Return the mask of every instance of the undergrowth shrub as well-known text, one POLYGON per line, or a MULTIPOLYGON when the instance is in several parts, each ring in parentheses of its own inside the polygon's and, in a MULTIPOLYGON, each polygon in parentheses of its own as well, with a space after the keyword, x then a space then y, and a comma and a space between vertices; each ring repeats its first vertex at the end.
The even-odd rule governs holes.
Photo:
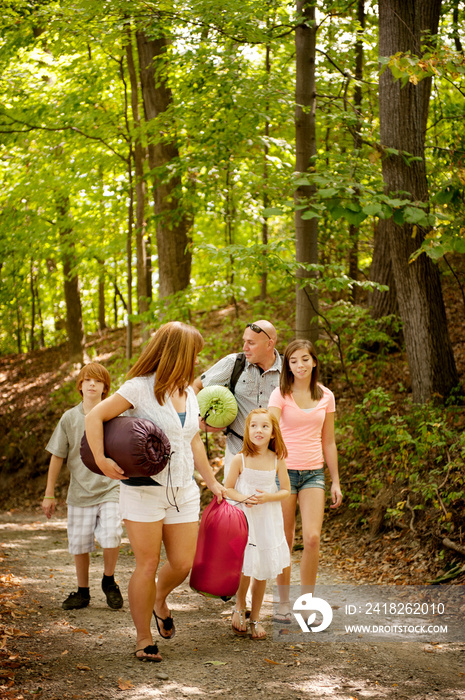
POLYGON ((352 470, 348 477, 348 493, 351 508, 369 507, 383 490, 386 492, 384 522, 385 527, 408 527, 414 532, 423 530, 441 538, 454 532, 460 541, 465 537, 463 530, 463 513, 465 505, 465 441, 463 409, 451 406, 417 405, 407 401, 400 407, 386 390, 379 387, 366 393, 362 401, 356 405, 342 428, 347 438, 342 443, 342 451, 352 470))

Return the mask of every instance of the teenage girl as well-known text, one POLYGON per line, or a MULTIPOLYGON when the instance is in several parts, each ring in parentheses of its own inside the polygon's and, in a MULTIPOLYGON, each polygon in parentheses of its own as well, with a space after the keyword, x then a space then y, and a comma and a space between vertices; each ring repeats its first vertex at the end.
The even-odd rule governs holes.
MULTIPOLYGON (((325 491, 324 461, 328 468, 332 482, 331 487, 332 508, 340 507, 342 500, 338 470, 337 451, 334 430, 335 398, 331 391, 318 382, 318 361, 314 347, 309 340, 294 340, 285 349, 279 387, 271 393, 268 409, 278 419, 288 454, 286 462, 291 484, 291 496, 282 505, 286 537, 291 551, 294 543, 296 507, 298 501, 300 507, 304 547, 300 567, 301 588, 303 592, 313 592, 316 579, 319 557, 320 537, 324 513, 325 491)), ((290 565, 277 578, 280 601, 278 610, 273 619, 278 622, 289 624, 291 620, 289 597, 291 570, 290 565)))
POLYGON ((290 495, 290 483, 285 461, 287 453, 277 420, 267 409, 259 408, 250 412, 246 418, 243 449, 233 458, 225 484, 227 498, 238 502, 244 510, 248 521, 249 535, 244 557, 241 579, 236 596, 236 607, 232 616, 232 630, 241 637, 247 634, 246 615, 246 595, 252 576, 252 602, 249 622, 251 639, 265 639, 266 633, 259 621, 259 615, 265 592, 266 580, 275 577, 290 565, 290 554, 284 530, 282 510, 280 503, 290 495), (276 475, 279 481, 279 491, 276 482, 276 475))

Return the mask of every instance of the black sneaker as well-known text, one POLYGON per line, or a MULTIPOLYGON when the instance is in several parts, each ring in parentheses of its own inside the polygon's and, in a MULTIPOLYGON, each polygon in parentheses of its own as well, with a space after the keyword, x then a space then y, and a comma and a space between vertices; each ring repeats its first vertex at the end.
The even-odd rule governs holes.
POLYGON ((75 592, 72 592, 68 597, 62 604, 62 608, 66 610, 79 609, 89 606, 90 596, 85 596, 79 591, 75 592))
POLYGON ((118 584, 115 582, 105 587, 102 581, 102 589, 106 596, 108 606, 113 609, 120 609, 123 605, 123 598, 119 588, 118 584))

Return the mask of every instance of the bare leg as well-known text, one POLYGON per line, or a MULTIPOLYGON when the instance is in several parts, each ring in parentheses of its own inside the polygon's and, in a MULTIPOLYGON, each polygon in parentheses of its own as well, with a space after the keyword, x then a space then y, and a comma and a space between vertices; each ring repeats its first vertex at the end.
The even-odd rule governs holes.
POLYGON ((258 622, 261 608, 262 605, 266 587, 266 580, 262 580, 252 579, 252 603, 250 619, 251 633, 251 637, 254 639, 263 639, 266 637, 266 633, 262 625, 258 622))
MULTIPOLYGON (((293 548, 295 532, 295 527, 297 498, 297 494, 291 494, 291 496, 281 503, 282 507, 285 535, 291 554, 293 548)), ((282 573, 277 576, 277 583, 280 601, 278 609, 278 615, 286 616, 290 611, 290 603, 289 605, 290 596, 289 591, 291 579, 291 566, 284 568, 282 573)))
POLYGON ((313 592, 316 581, 319 560, 320 540, 322 526, 324 514, 325 494, 324 489, 314 488, 300 490, 299 497, 299 502, 302 520, 302 525, 303 543, 304 547, 300 567, 301 588, 302 593, 313 592))
POLYGON ((151 629, 151 621, 156 592, 155 577, 159 561, 162 536, 163 521, 153 523, 139 522, 125 520, 126 531, 134 553, 136 563, 136 567, 131 577, 128 589, 128 597, 131 613, 136 629, 137 638, 136 649, 143 649, 147 646, 153 644, 151 629))
POLYGON ((74 555, 75 565, 77 577, 77 582, 79 587, 85 588, 89 588, 89 570, 90 558, 89 553, 84 553, 82 554, 74 555))
POLYGON ((192 523, 182 523, 163 526, 163 540, 167 557, 167 561, 160 569, 157 580, 156 598, 152 607, 158 617, 164 619, 170 615, 170 611, 166 601, 167 595, 185 580, 192 566, 197 541, 198 525, 197 521, 192 523))
POLYGON ((104 574, 107 576, 111 576, 114 574, 119 553, 119 547, 113 548, 103 548, 104 570, 104 574))
POLYGON ((233 612, 232 619, 232 628, 237 631, 245 633, 247 628, 246 625, 245 611, 246 607, 246 597, 250 582, 250 577, 241 574, 241 576, 238 590, 236 594, 236 608, 233 612))

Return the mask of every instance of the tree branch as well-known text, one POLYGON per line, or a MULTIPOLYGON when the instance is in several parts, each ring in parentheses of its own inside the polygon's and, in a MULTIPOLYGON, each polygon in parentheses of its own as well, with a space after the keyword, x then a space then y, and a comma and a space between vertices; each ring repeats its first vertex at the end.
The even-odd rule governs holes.
MULTIPOLYGON (((28 128, 25 129, 12 129, 4 130, 0 129, 0 133, 27 133, 34 130, 40 130, 52 132, 73 131, 83 136, 88 139, 102 143, 112 153, 125 162, 128 159, 119 153, 107 142, 101 137, 88 134, 79 128, 71 125, 58 127, 54 127, 32 124, 26 121, 15 118, 9 115, 4 112, 0 111, 0 115, 1 115, 8 119, 14 124, 19 124, 28 128)), ((123 133, 120 135, 127 141, 127 136, 123 133)))

